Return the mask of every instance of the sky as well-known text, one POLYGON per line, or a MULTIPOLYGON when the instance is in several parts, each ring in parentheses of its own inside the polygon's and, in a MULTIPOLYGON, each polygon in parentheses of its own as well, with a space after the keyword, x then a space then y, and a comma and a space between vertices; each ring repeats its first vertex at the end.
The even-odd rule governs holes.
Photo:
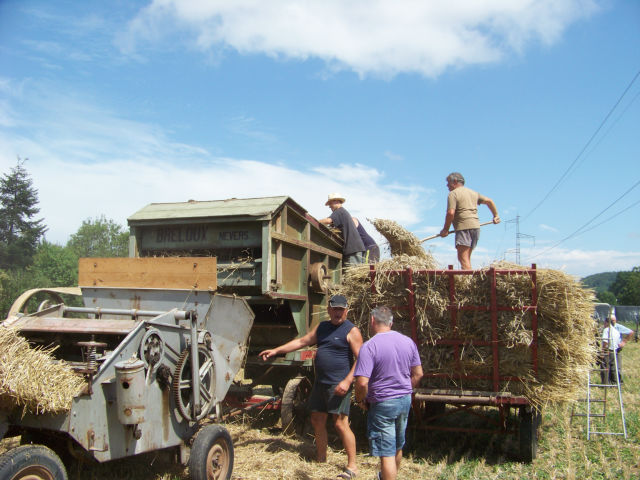
MULTIPOLYGON (((443 226, 448 192, 445 179, 450 172, 462 172, 468 187, 494 200, 503 223, 482 227, 480 241, 471 258, 475 269, 499 259, 561 270, 578 277, 640 266, 640 2, 633 0, 320 0, 240 0, 72 1, 0 0, 0 174, 8 174, 21 158, 38 191, 47 240, 63 245, 85 220, 103 215, 126 227, 126 218, 149 203, 288 195, 319 219, 331 213, 324 204, 329 193, 338 192, 346 198, 344 207, 383 243, 367 219, 391 218, 422 239, 439 232, 443 226)), ((442 266, 457 264, 453 236, 426 241, 423 245, 442 266)), ((480 222, 491 221, 489 208, 479 205, 480 222)))

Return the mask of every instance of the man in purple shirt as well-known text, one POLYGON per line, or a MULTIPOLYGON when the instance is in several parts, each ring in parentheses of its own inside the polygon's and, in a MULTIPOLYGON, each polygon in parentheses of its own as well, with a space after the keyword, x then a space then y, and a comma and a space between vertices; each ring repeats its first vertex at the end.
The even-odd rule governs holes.
POLYGON ((399 469, 402 457, 402 448, 405 442, 405 432, 410 408, 413 388, 417 386, 423 375, 420 359, 416 345, 409 337, 392 330, 393 316, 389 307, 381 306, 372 310, 369 328, 373 337, 361 346, 354 375, 356 379, 355 395, 357 403, 368 409, 367 430, 371 455, 381 458, 381 471, 377 477, 386 480, 395 480, 399 469))

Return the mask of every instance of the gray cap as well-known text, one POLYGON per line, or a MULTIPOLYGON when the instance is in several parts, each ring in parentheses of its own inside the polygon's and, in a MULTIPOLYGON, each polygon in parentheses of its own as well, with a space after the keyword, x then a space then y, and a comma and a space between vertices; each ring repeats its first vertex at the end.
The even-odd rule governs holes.
POLYGON ((338 295, 333 295, 329 301, 329 306, 335 308, 348 308, 348 303, 346 297, 343 295, 338 295))

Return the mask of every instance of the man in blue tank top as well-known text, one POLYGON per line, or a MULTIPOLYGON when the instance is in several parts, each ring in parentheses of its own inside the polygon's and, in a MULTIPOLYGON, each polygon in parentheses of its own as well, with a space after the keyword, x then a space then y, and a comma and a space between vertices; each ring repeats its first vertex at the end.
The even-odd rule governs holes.
POLYGON ((329 414, 333 417, 335 429, 340 437, 347 455, 347 464, 339 478, 354 479, 357 473, 355 436, 350 428, 348 418, 350 407, 354 368, 363 340, 360 330, 347 319, 348 308, 347 299, 342 295, 333 295, 328 304, 328 313, 331 320, 321 322, 305 335, 273 349, 265 350, 258 355, 264 360, 279 354, 285 354, 308 346, 317 345, 315 360, 315 380, 309 400, 311 419, 315 436, 318 462, 326 462, 328 440, 326 424, 329 414))

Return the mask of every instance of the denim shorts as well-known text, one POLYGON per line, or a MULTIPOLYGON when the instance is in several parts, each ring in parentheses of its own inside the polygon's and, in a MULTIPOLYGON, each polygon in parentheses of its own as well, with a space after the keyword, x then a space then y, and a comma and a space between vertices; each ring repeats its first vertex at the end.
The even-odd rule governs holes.
POLYGON ((367 422, 367 428, 370 450, 370 455, 378 457, 394 457, 397 451, 403 448, 405 441, 405 434, 411 403, 411 393, 404 396, 381 401, 382 402, 372 403, 369 408, 367 422))
POLYGON ((479 238, 480 230, 479 228, 475 229, 461 230, 456 232, 455 241, 456 246, 460 245, 470 247, 472 251, 476 246, 479 238))
POLYGON ((313 386, 308 403, 309 410, 313 412, 322 412, 334 414, 343 414, 348 416, 350 411, 351 397, 352 388, 343 396, 337 395, 334 392, 336 385, 329 385, 315 382, 313 386))

